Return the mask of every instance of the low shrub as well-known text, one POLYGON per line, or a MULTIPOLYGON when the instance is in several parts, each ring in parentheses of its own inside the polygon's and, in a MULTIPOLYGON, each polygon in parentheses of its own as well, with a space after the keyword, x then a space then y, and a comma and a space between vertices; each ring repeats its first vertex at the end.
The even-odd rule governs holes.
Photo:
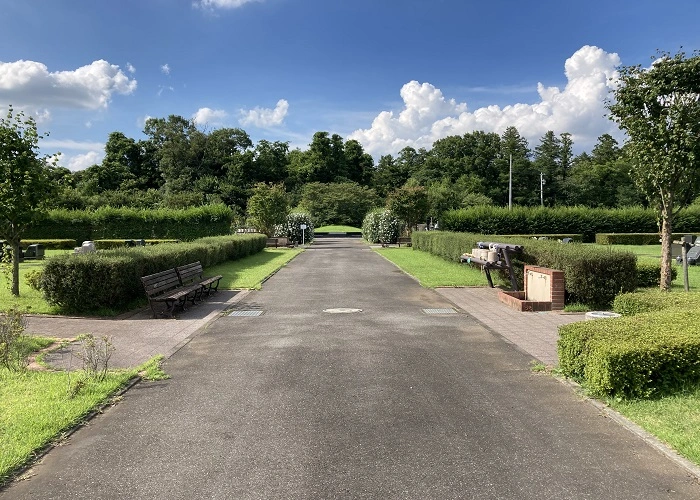
POLYGON ((365 217, 362 224, 362 234, 364 239, 371 243, 394 243, 398 240, 401 224, 395 215, 388 209, 375 209, 368 213, 365 217))
POLYGON ((672 393, 700 381, 700 336, 688 325, 696 325, 700 320, 700 311, 695 308, 687 310, 672 309, 619 318, 582 322, 561 326, 559 330, 558 350, 560 367, 563 374, 580 381, 595 395, 627 397, 646 397, 672 393))
POLYGON ((596 307, 606 307, 611 304, 616 294, 634 291, 636 287, 636 256, 630 252, 572 244, 562 244, 553 240, 535 240, 519 237, 506 237, 478 234, 435 231, 413 233, 413 247, 452 261, 457 261, 462 254, 469 251, 476 246, 477 242, 487 242, 491 241, 506 242, 522 245, 524 249, 523 253, 514 259, 514 271, 518 281, 522 287, 524 265, 528 264, 562 270, 565 274, 567 297, 567 303, 579 302, 596 307))
POLYGON ((616 296, 612 306, 613 311, 626 316, 630 316, 647 312, 660 311, 673 308, 681 308, 688 309, 697 308, 700 301, 700 292, 678 293, 673 293, 657 289, 651 289, 630 293, 626 293, 616 296))
MULTIPOLYGON (((533 207, 513 207, 511 211, 507 207, 485 206, 449 211, 443 214, 439 222, 442 230, 483 234, 583 234, 583 242, 594 242, 596 233, 658 233, 657 214, 655 210, 641 208, 605 209, 595 209, 584 207, 557 207, 553 208, 533 207)), ((678 232, 695 232, 700 230, 700 206, 692 206, 678 212, 674 221, 674 230, 678 232)))
POLYGON ((23 239, 20 243, 21 247, 25 250, 27 246, 34 244, 39 244, 43 245, 45 249, 56 250, 71 250, 77 246, 76 240, 72 239, 23 239))
MULTIPOLYGON (((660 263, 648 262, 637 262, 637 288, 646 288, 659 287, 661 282, 661 267, 660 263)), ((672 280, 676 280, 678 271, 676 267, 671 267, 671 272, 672 280)))
MULTIPOLYGON (((116 249, 129 247, 126 243, 127 239, 104 239, 100 240, 94 240, 95 248, 99 250, 116 249)), ((146 239, 144 241, 146 245, 153 245, 163 243, 176 243, 180 240, 172 239, 146 239)))
POLYGON ((40 221, 27 230, 25 239, 42 239, 67 238, 76 240, 79 244, 86 240, 127 239, 149 238, 154 239, 175 239, 188 241, 207 236, 229 234, 234 215, 232 210, 224 204, 192 207, 185 209, 144 209, 101 207, 96 210, 52 210, 40 221))
POLYGON ((225 261, 238 259, 258 252, 265 248, 267 237, 258 233, 236 236, 207 237, 188 243, 165 243, 153 246, 105 250, 92 253, 61 255, 48 259, 39 280, 39 287, 49 303, 61 306, 68 311, 81 313, 93 311, 101 308, 120 309, 145 296, 140 277, 199 260, 205 268, 225 261))

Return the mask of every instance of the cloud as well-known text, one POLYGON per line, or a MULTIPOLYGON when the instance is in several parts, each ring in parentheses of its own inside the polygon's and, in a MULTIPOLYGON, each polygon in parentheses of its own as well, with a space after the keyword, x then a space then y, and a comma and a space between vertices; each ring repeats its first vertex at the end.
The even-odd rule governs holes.
POLYGON ((127 62, 126 64, 126 68, 129 73, 134 74, 136 71, 136 69, 131 63, 127 62))
POLYGON ((163 74, 169 75, 171 70, 168 63, 161 65, 160 69, 163 74))
POLYGON ((11 103, 20 109, 32 108, 32 112, 43 119, 48 118, 46 107, 56 107, 76 109, 93 109, 106 108, 111 101, 112 95, 116 93, 124 95, 132 94, 137 86, 137 81, 124 74, 119 67, 102 60, 95 61, 88 65, 69 71, 50 72, 44 64, 33 61, 20 60, 13 62, 0 62, 0 102, 11 103))
POLYGON ((251 3, 255 1, 263 1, 261 0, 198 0, 193 3, 193 6, 207 10, 222 9, 233 9, 241 7, 246 4, 251 3))
POLYGON ((610 89, 614 88, 617 77, 616 67, 621 63, 618 55, 592 46, 584 46, 573 54, 565 63, 566 86, 563 90, 557 87, 546 87, 539 82, 536 89, 541 100, 533 104, 516 103, 502 107, 493 105, 469 111, 466 103, 458 103, 453 99, 446 99, 440 90, 429 83, 409 82, 402 87, 401 94, 404 106, 398 115, 391 111, 382 111, 374 119, 369 128, 356 130, 347 138, 358 140, 368 152, 374 155, 395 154, 406 146, 430 148, 436 140, 452 135, 460 135, 478 130, 501 133, 509 126, 515 126, 533 147, 549 129, 557 133, 570 132, 576 145, 593 145, 597 137, 605 132, 619 135, 616 126, 605 117, 604 103, 610 89))
POLYGON ((57 149, 63 151, 63 150, 86 151, 103 151, 106 144, 99 142, 90 142, 70 140, 57 140, 49 137, 41 142, 42 149, 50 149, 48 150, 57 149))
POLYGON ((192 117, 197 125, 218 125, 222 124, 225 119, 228 115, 224 110, 214 110, 208 107, 204 107, 199 109, 192 117))
POLYGON ((251 110, 240 110, 241 117, 239 123, 244 126, 251 125, 262 128, 266 128, 281 125, 288 112, 289 104, 285 99, 280 99, 277 103, 275 109, 263 108, 257 107, 251 110))
POLYGON ((101 163, 104 157, 104 152, 96 151, 89 151, 89 152, 72 156, 61 156, 60 163, 62 166, 66 166, 69 170, 74 171, 83 170, 93 165, 101 163))

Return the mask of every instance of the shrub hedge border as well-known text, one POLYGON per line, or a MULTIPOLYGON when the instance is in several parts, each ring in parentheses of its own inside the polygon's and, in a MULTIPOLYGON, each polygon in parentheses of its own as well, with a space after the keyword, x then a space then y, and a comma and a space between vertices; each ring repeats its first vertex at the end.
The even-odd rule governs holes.
POLYGON ((165 243, 151 246, 104 250, 92 253, 59 255, 48 259, 39 279, 39 286, 47 301, 60 306, 69 312, 84 313, 101 309, 121 310, 145 296, 140 277, 199 260, 205 268, 227 261, 242 258, 261 251, 265 248, 267 239, 265 235, 255 234, 238 235, 202 238, 188 243, 165 243))

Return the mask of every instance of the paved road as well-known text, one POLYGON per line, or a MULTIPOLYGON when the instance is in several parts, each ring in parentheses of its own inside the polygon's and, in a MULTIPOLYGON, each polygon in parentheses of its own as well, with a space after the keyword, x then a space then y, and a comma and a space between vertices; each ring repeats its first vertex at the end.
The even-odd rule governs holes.
POLYGON ((0 493, 0 498, 26 499, 49 498, 205 498, 228 499, 269 498, 497 498, 501 499, 582 498, 700 498, 700 486, 680 468, 572 393, 570 388, 545 375, 531 374, 528 365, 530 358, 484 328, 467 313, 428 315, 423 309, 448 309, 453 305, 437 293, 424 289, 357 240, 320 240, 234 308, 242 314, 262 310, 261 316, 223 316, 167 361, 168 381, 139 384, 119 403, 72 436, 66 444, 50 452, 29 478, 0 493), (337 314, 323 311, 332 308, 355 308, 363 311, 337 314))

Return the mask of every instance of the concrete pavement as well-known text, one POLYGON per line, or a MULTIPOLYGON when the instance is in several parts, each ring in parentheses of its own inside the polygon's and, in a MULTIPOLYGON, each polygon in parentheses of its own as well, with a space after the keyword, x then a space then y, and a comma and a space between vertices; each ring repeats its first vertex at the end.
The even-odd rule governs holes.
MULTIPOLYGON (((497 318, 510 312, 488 291, 464 290, 465 297, 454 296, 459 290, 427 291, 357 240, 320 240, 266 283, 264 288, 227 305, 228 312, 207 321, 166 364, 172 380, 135 386, 118 405, 98 417, 45 457, 28 478, 1 492, 0 498, 433 498, 700 498, 696 479, 550 377, 533 374, 528 366, 537 345, 514 348, 502 340, 512 333, 498 331, 497 318), (488 329, 476 317, 497 310, 488 329), (486 301, 474 307, 477 296, 486 301)), ((543 315, 534 314, 515 319, 524 336, 554 325, 529 324, 543 315)))

